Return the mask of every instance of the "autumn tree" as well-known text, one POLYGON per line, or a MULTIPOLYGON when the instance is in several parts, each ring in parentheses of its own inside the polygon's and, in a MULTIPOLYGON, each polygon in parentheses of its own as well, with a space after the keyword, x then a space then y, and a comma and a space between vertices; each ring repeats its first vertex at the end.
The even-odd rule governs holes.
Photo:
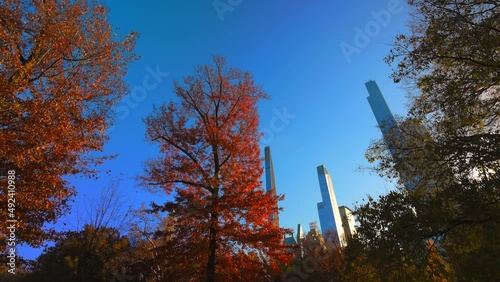
POLYGON ((71 218, 64 217, 60 219, 65 223, 62 224, 72 231, 80 231, 84 225, 88 225, 93 226, 97 229, 106 228, 114 228, 122 232, 128 231, 133 216, 132 201, 126 198, 120 185, 122 180, 119 178, 111 178, 108 183, 101 188, 101 192, 97 197, 91 198, 84 198, 81 206, 73 208, 71 218))
MULTIPOLYGON (((111 281, 116 276, 122 275, 121 269, 124 267, 124 263, 130 251, 130 244, 128 238, 121 235, 117 229, 104 227, 96 228, 90 225, 85 225, 83 230, 78 232, 66 232, 65 236, 53 246, 46 248, 42 254, 38 257, 30 274, 21 281, 35 281, 39 282, 48 281, 54 282, 77 281, 81 282, 92 281, 101 281, 106 282, 111 281)), ((134 280, 129 281, 138 281, 138 279, 134 280)))
POLYGON ((498 235, 500 215, 499 171, 500 167, 500 93, 499 57, 500 49, 500 6, 497 1, 458 0, 414 0, 408 2, 413 9, 409 35, 399 35, 386 61, 394 67, 393 78, 395 82, 402 82, 409 91, 411 102, 409 115, 402 123, 418 125, 426 130, 417 130, 411 126, 407 127, 405 139, 396 150, 402 152, 401 160, 396 160, 387 153, 391 148, 383 148, 378 142, 371 146, 368 154, 370 161, 378 161, 377 172, 392 178, 402 171, 415 176, 418 185, 413 189, 401 188, 377 200, 372 199, 357 210, 357 217, 362 221, 359 233, 370 247, 375 240, 399 245, 393 252, 403 254, 413 266, 419 267, 430 261, 438 262, 433 257, 442 257, 444 266, 433 269, 452 271, 455 279, 483 281, 499 280, 500 274, 491 257, 498 253, 499 240, 498 235), (427 244, 430 240, 435 246, 430 253, 427 244), (428 255, 415 261, 415 253, 428 255))
POLYGON ((329 230, 324 238, 317 230, 312 229, 305 237, 300 240, 299 249, 294 261, 282 276, 284 281, 346 281, 345 260, 344 252, 338 241, 338 236, 336 232, 329 230))
POLYGON ((131 251, 129 257, 126 263, 131 274, 137 277, 142 277, 145 282, 161 282, 170 277, 175 277, 177 274, 175 254, 171 253, 170 245, 175 225, 175 219, 163 215, 148 208, 143 202, 140 209, 134 211, 134 220, 127 235, 131 242, 131 251))
POLYGON ((2 260, 0 268, 0 281, 5 282, 19 282, 25 279, 30 275, 33 264, 33 260, 27 260, 20 256, 18 256, 16 260, 16 266, 15 275, 8 271, 12 268, 9 267, 6 260, 2 260))
POLYGON ((328 231, 324 237, 316 230, 312 229, 305 237, 300 240, 298 251, 293 263, 288 265, 282 275, 282 280, 287 282, 306 281, 379 281, 381 280, 373 264, 368 260, 365 246, 358 241, 357 238, 348 240, 347 246, 340 246, 336 232, 328 231))
POLYGON ((258 130, 259 120, 256 103, 267 96, 260 87, 256 86, 250 74, 228 66, 224 58, 214 55, 213 64, 195 67, 195 75, 185 77, 182 83, 174 82, 174 91, 178 100, 155 108, 152 114, 145 119, 148 140, 160 146, 161 156, 146 163, 146 172, 142 179, 144 184, 162 189, 174 198, 171 202, 155 206, 159 210, 167 211, 176 223, 171 235, 173 240, 169 246, 180 276, 184 274, 191 278, 172 277, 173 280, 198 281, 236 281, 240 279, 238 274, 244 270, 258 277, 259 281, 271 280, 278 270, 278 263, 290 260, 290 255, 283 247, 283 240, 286 230, 273 224, 270 215, 276 211, 278 198, 262 190, 260 179, 263 172, 259 146, 261 134, 258 130))
MULTIPOLYGON (((108 9, 95 1, 27 0, 15 1, 0 1, 0 177, 2 185, 0 192, 0 206, 7 207, 7 171, 15 171, 16 210, 10 217, 17 220, 17 241, 39 246, 46 237, 42 226, 48 222, 53 222, 68 208, 68 198, 76 193, 64 177, 81 173, 92 175, 96 165, 106 159, 91 152, 101 151, 107 138, 105 132, 113 113, 109 110, 127 90, 122 78, 130 61, 134 59, 132 51, 135 44, 134 34, 120 38, 107 20, 108 9)), ((4 207, 0 212, 0 218, 8 218, 4 207)), ((6 230, 5 220, 0 220, 0 229, 6 230)))
POLYGON ((68 218, 62 217, 59 222, 63 224, 58 227, 58 234, 53 238, 55 246, 45 248, 43 253, 34 262, 29 269, 30 271, 22 281, 110 281, 114 276, 121 277, 128 272, 129 256, 132 251, 129 236, 123 236, 120 232, 125 230, 124 226, 128 225, 131 207, 120 193, 120 179, 112 178, 109 183, 102 188, 100 195, 83 201, 86 211, 82 212, 78 207, 73 210, 72 222, 68 222, 68 218))

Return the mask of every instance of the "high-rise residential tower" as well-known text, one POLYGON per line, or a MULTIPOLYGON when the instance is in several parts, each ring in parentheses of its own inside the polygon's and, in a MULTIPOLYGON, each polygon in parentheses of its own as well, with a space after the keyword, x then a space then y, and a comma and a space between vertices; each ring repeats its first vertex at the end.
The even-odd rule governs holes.
MULTIPOLYGON (((422 126, 417 124, 405 123, 398 125, 381 92, 375 81, 369 81, 365 83, 369 95, 367 98, 379 126, 382 132, 384 140, 393 158, 397 162, 401 159, 402 155, 401 151, 398 153, 397 147, 404 147, 407 141, 402 133, 402 128, 405 128, 406 132, 414 131, 415 132, 425 133, 426 129, 422 126)), ((407 171, 403 170, 399 172, 406 188, 410 189, 414 189, 419 182, 420 177, 410 172, 412 168, 406 167, 407 171)))
MULTIPOLYGON (((265 167, 266 187, 266 191, 271 191, 274 196, 276 196, 277 195, 276 190, 274 171, 271 152, 270 146, 266 146, 265 149, 265 167)), ((273 221, 276 226, 279 226, 279 224, 278 203, 276 203, 276 206, 275 211, 271 216, 271 217, 273 221)))
POLYGON ((366 82, 365 85, 368 91, 369 95, 367 98, 373 113, 382 132, 385 142, 389 147, 391 153, 395 158, 396 154, 395 147, 390 145, 396 140, 401 139, 401 133, 397 123, 384 98, 378 86, 375 81, 371 81, 366 82))
POLYGON ((333 185, 330 174, 324 165, 317 166, 317 170, 319 182, 322 198, 322 202, 317 204, 319 218, 321 227, 322 235, 325 236, 328 231, 332 231, 337 234, 338 240, 341 246, 345 246, 345 240, 344 231, 342 226, 342 222, 336 198, 333 185))
POLYGON ((355 221, 352 212, 349 208, 345 206, 340 206, 339 209, 340 215, 342 220, 342 224, 346 238, 352 238, 356 231, 355 230, 355 221))

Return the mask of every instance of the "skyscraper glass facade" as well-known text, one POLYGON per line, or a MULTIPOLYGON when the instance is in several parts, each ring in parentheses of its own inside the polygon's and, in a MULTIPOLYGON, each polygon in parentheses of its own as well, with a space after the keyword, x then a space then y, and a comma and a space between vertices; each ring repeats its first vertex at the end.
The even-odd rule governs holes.
MULTIPOLYGON (((365 83, 369 95, 367 98, 379 126, 383 135, 384 141, 388 147, 393 158, 397 163, 401 158, 403 153, 398 153, 396 148, 405 146, 406 141, 401 131, 400 127, 397 123, 384 98, 378 86, 375 81, 369 81, 365 83)), ((414 189, 420 178, 415 175, 411 176, 404 170, 400 172, 400 177, 403 181, 406 188, 410 189, 414 189)), ((425 131, 424 127, 418 127, 414 125, 411 128, 407 126, 406 131, 413 130, 425 131)))
POLYGON ((325 236, 328 231, 332 231, 336 233, 338 239, 341 246, 345 246, 344 231, 342 226, 342 222, 334 190, 334 188, 329 171, 328 171, 324 165, 322 165, 317 167, 318 178, 322 197, 322 202, 318 203, 317 205, 322 235, 325 236))
POLYGON ((369 81, 365 83, 365 85, 368 91, 369 95, 367 98, 373 113, 382 132, 384 139, 390 150, 392 155, 395 156, 396 152, 395 148, 391 145, 393 140, 401 140, 401 133, 396 121, 385 100, 378 86, 375 81, 369 81))
MULTIPOLYGON (((272 159, 271 150, 269 146, 265 146, 265 167, 266 187, 266 191, 272 191, 273 195, 277 196, 276 191, 276 185, 275 181, 273 164, 272 159)), ((279 226, 279 221, 278 206, 276 206, 276 210, 271 216, 271 217, 274 222, 276 226, 279 226)))

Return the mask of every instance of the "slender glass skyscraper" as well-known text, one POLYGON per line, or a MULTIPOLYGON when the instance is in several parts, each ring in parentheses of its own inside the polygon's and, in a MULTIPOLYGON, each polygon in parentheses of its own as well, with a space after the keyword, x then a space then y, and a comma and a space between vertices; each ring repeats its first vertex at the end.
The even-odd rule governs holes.
POLYGON ((371 107, 373 113, 382 132, 385 142, 389 147, 391 154, 396 158, 396 152, 395 147, 390 145, 393 144, 394 140, 401 140, 401 132, 396 121, 385 100, 378 86, 375 81, 369 81, 365 83, 365 85, 368 91, 369 95, 367 99, 371 107))
MULTIPOLYGON (((403 153, 398 153, 396 149, 398 147, 404 147, 406 142, 401 130, 387 104, 380 90, 375 81, 367 81, 365 84, 369 94, 367 98, 379 126, 383 135, 384 141, 388 147, 393 158, 397 163, 401 158, 403 153)), ((408 174, 408 171, 400 171, 400 176, 403 180, 405 186, 409 189, 413 189, 419 181, 419 177, 414 175, 408 174)), ((411 130, 425 130, 424 128, 413 125, 411 130)), ((406 131, 410 130, 407 125, 406 131)))
POLYGON ((319 218, 323 237, 325 236, 328 231, 332 231, 336 233, 338 237, 338 241, 342 247, 346 245, 346 244, 342 222, 337 202, 331 177, 328 171, 324 165, 317 166, 317 170, 319 182, 322 198, 322 202, 317 204, 319 218))
MULTIPOLYGON (((265 165, 266 187, 266 191, 272 191, 273 195, 275 196, 277 195, 276 190, 274 171, 270 146, 266 146, 265 149, 265 165)), ((276 226, 279 226, 279 224, 278 203, 276 203, 276 207, 275 211, 271 216, 271 217, 273 221, 276 226)))

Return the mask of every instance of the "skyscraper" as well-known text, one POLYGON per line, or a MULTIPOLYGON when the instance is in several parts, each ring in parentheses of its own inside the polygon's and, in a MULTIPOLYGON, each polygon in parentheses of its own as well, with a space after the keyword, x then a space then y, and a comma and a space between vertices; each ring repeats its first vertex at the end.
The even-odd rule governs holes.
POLYGON ((296 240, 298 244, 300 244, 304 236, 302 226, 301 224, 298 224, 297 229, 297 233, 296 240))
MULTIPOLYGON (((401 127, 397 123, 384 98, 380 90, 375 81, 367 81, 365 84, 369 94, 367 98, 379 126, 382 132, 385 144, 386 144, 395 162, 399 162, 403 156, 400 150, 399 154, 396 148, 403 148, 408 141, 402 133, 402 128, 406 128, 406 132, 414 131, 425 132, 425 128, 422 126, 413 125, 409 122, 407 126, 403 122, 402 126, 406 127, 401 127)), ((406 171, 404 170, 399 171, 400 175, 399 175, 407 189, 414 189, 419 182, 420 177, 410 172, 414 169, 410 167, 406 167, 406 171)))
POLYGON ((385 100, 378 86, 375 81, 371 81, 366 82, 365 85, 368 91, 369 95, 367 99, 371 107, 373 113, 382 132, 385 142, 388 146, 393 157, 396 157, 396 150, 394 146, 391 146, 395 140, 401 140, 401 132, 396 121, 385 100))
POLYGON ((328 231, 332 231, 337 234, 338 240, 341 246, 345 246, 345 240, 344 231, 342 226, 342 222, 337 202, 331 177, 328 171, 324 165, 317 166, 317 168, 319 182, 322 198, 322 202, 318 203, 317 205, 321 228, 322 234, 324 237, 328 231))
MULTIPOLYGON (((271 191, 275 197, 277 195, 276 190, 274 171, 270 146, 266 146, 265 149, 265 165, 266 187, 266 191, 271 191)), ((279 224, 278 203, 276 203, 276 207, 275 211, 271 216, 271 217, 273 221, 276 226, 279 226, 279 224)))
POLYGON ((310 231, 308 232, 314 232, 319 233, 319 228, 318 230, 317 222, 315 221, 311 222, 309 224, 310 231))
POLYGON ((352 237, 356 231, 355 230, 355 221, 352 212, 349 208, 345 206, 340 206, 339 209, 340 215, 342 220, 342 224, 346 238, 352 238, 352 237))

